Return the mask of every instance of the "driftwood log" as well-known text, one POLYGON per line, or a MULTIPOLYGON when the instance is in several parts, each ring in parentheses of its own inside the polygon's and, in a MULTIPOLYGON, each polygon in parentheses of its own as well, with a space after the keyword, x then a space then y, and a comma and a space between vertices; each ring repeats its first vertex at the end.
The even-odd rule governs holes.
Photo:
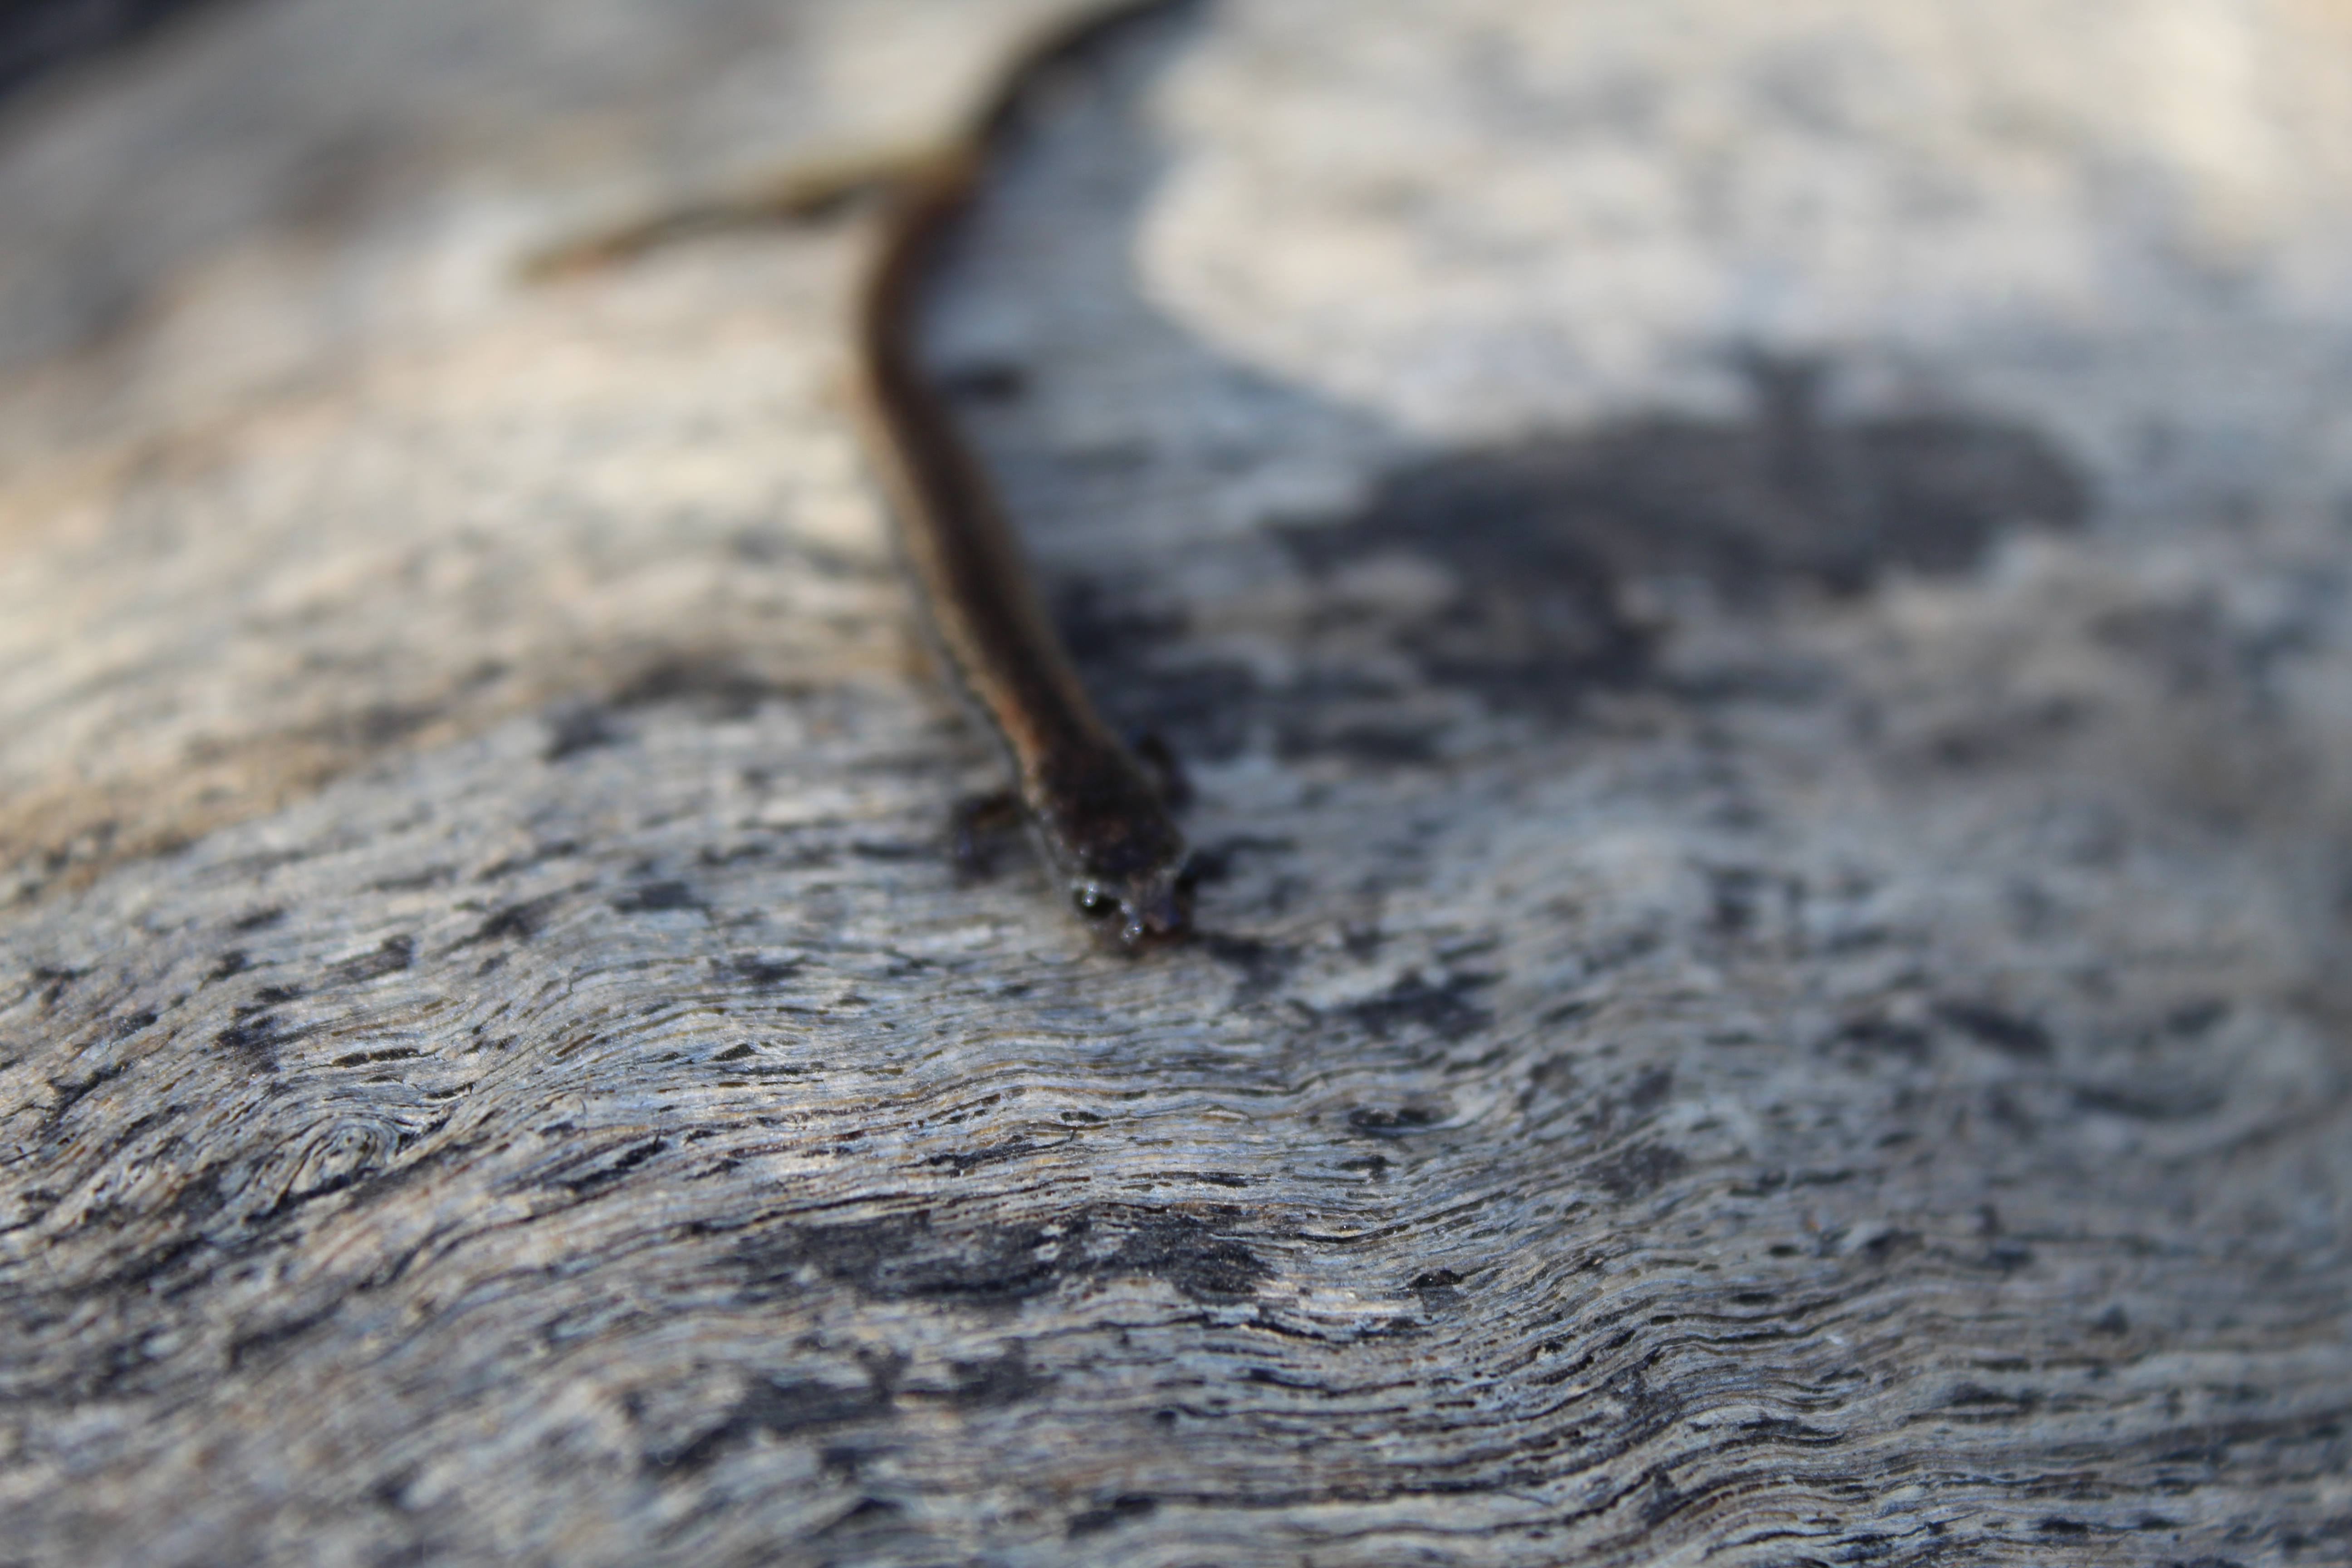
POLYGON ((939 852, 946 813, 992 766, 928 669, 837 395, 843 305, 871 218, 719 226, 554 281, 521 263, 567 237, 932 133, 1048 5, 1001 0, 247 2, 0 103, 0 1552, 12 1563, 2315 1564, 2352 1562, 2352 14, 2332 0, 1227 0, 1132 30, 1047 85, 937 303, 934 359, 998 469, 1089 679, 1119 721, 1158 730, 1192 765, 1202 936, 1139 963, 1097 951, 1018 857, 973 882, 939 852))

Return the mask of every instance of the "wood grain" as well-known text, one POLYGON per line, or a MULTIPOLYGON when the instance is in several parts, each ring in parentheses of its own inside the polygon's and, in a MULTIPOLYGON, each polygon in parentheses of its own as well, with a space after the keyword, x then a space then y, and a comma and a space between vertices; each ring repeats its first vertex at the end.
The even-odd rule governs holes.
POLYGON ((1082 666, 1116 720, 1159 729, 1192 765, 1202 937, 1141 963, 1097 952, 1023 864, 971 883, 940 855, 948 805, 992 765, 925 668, 833 387, 863 219, 714 234, 551 285, 512 265, 584 224, 939 124, 1041 6, 916 3, 603 8, 364 7, 243 5, 0 128, 0 206, 58 218, 0 240, 0 1563, 2325 1564, 2352 1554, 2348 904, 2352 789, 2352 326, 2339 16, 2310 3, 2069 5, 1229 0, 1092 62, 1044 95, 938 301, 932 358, 999 471, 1082 666), (204 223, 113 195, 213 183, 204 223), (454 50, 480 97, 420 84, 454 50))

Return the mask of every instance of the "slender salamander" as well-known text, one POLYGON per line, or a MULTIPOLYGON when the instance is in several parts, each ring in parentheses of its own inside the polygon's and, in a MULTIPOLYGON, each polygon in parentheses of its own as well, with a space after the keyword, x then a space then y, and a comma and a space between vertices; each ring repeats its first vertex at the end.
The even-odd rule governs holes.
POLYGON ((1044 608, 1023 552, 983 467, 921 369, 918 343, 920 299, 946 245, 973 201, 988 158, 1030 82, 1112 25, 1168 5, 1170 0, 1130 1, 1088 14, 1023 53, 964 135, 898 181, 879 244, 856 304, 857 404, 862 428, 897 521, 899 544, 944 664, 1002 743, 1033 837, 1076 910, 1129 952, 1187 934, 1192 922, 1186 843, 1171 820, 1161 785, 1097 714, 1044 608))
POLYGON ((861 429, 896 519, 898 543, 941 661, 998 739, 1016 780, 1011 795, 1076 910, 1130 952, 1190 932, 1192 888, 1187 846, 1171 819, 1165 788, 1097 715, 1043 607, 1024 556, 984 468, 922 370, 918 344, 922 290, 976 195, 988 161, 1034 82, 1118 25, 1192 0, 1109 0, 1064 22, 1019 52, 959 137, 917 156, 898 153, 790 171, 751 190, 711 197, 543 249, 522 262, 523 277, 544 280, 610 265, 686 237, 759 220, 817 216, 856 192, 879 187, 892 203, 856 303, 856 398, 861 429))

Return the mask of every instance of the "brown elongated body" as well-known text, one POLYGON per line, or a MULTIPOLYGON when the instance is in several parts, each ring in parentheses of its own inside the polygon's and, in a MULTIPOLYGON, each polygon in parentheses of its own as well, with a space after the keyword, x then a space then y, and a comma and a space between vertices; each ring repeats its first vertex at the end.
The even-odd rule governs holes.
POLYGON ((1092 13, 1025 51, 964 136, 902 177, 856 307, 857 388, 861 425, 896 519, 900 547, 943 662, 1002 743, 1035 839, 1075 907, 1130 950, 1186 933, 1190 921, 1187 852, 1156 781, 1097 715, 1045 613, 1017 539, 983 468, 920 367, 917 345, 921 293, 942 248, 975 196, 987 157, 1024 89, 1039 71, 1115 23, 1164 6, 1168 0, 1147 0, 1092 13))

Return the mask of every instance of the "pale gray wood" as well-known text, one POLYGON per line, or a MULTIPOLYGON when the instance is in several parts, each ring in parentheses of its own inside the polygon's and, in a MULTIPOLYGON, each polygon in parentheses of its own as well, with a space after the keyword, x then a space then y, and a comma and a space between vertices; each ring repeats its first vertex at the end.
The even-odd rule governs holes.
POLYGON ((516 260, 593 225, 924 133, 1043 5, 407 5, 285 0, 239 8, 0 123, 0 1563, 2329 1563, 2352 1553, 2346 939, 2352 790, 2352 59, 2341 9, 2310 3, 1234 0, 1137 32, 1047 94, 942 295, 935 339, 1113 712, 1162 731, 1193 763, 1203 937, 1140 963, 1096 952, 1018 857, 975 884, 940 856, 945 810, 990 764, 925 668, 833 385, 862 220, 730 232, 539 285, 516 260))

